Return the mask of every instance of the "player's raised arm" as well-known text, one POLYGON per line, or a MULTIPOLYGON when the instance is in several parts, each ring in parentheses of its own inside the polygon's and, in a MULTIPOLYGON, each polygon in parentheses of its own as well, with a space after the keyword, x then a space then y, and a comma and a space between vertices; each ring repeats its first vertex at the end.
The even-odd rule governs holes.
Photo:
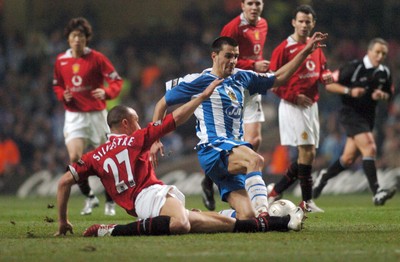
POLYGON ((307 44, 302 51, 301 51, 290 61, 275 72, 276 79, 274 83, 274 86, 278 87, 283 85, 286 81, 288 81, 293 74, 300 66, 307 57, 310 54, 318 48, 324 47, 326 46, 320 42, 324 41, 328 35, 320 32, 316 32, 309 40, 307 44))
POLYGON ((221 84, 224 80, 225 79, 215 79, 200 95, 195 98, 181 106, 177 109, 172 112, 177 127, 178 126, 182 124, 188 120, 194 112, 197 107, 205 100, 209 98, 217 86, 221 84))

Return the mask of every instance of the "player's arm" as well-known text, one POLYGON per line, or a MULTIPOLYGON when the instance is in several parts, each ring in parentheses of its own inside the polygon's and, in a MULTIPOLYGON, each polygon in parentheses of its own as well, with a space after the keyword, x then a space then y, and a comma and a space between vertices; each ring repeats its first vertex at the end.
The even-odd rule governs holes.
POLYGON ((279 87, 283 85, 287 81, 288 81, 293 74, 299 67, 307 57, 311 53, 318 48, 326 46, 320 43, 327 38, 327 34, 322 33, 317 31, 309 40, 306 46, 290 61, 278 69, 275 73, 276 79, 273 86, 279 87))
POLYGON ((113 99, 119 95, 122 89, 123 81, 119 75, 114 68, 114 67, 107 57, 103 56, 101 53, 99 57, 100 69, 105 81, 109 84, 107 88, 96 88, 96 89, 92 91, 92 95, 97 99, 104 100, 108 100, 113 99))
POLYGON ((195 98, 184 104, 172 112, 172 113, 176 126, 178 126, 182 124, 188 120, 191 117, 195 110, 202 102, 210 97, 217 86, 221 84, 224 80, 225 79, 215 79, 206 89, 195 98))
POLYGON ((350 88, 343 85, 339 83, 330 83, 332 84, 328 84, 325 86, 326 90, 332 93, 340 94, 343 95, 347 95, 355 98, 360 97, 365 94, 365 89, 361 87, 356 87, 350 88))
POLYGON ((58 61, 56 61, 53 77, 53 90, 58 101, 63 102, 70 102, 72 99, 72 95, 70 91, 64 87, 65 85, 62 78, 60 70, 58 61))
MULTIPOLYGON (((161 156, 164 156, 164 148, 162 143, 160 140, 156 140, 151 147, 149 151, 149 159, 154 169, 158 166, 158 154, 159 152, 161 156)), ((166 113, 167 107, 168 107, 164 95, 157 103, 154 110, 153 117, 153 122, 155 122, 159 120, 164 118, 166 113)))
POLYGON ((345 84, 347 83, 351 83, 351 79, 354 73, 355 68, 353 64, 352 65, 351 63, 344 66, 339 70, 334 71, 331 75, 332 75, 332 81, 326 83, 325 88, 328 92, 344 95, 350 96, 354 98, 357 98, 363 96, 366 90, 362 87, 349 87, 345 84))
POLYGON ((76 183, 71 172, 67 171, 61 178, 58 184, 57 196, 58 216, 59 227, 57 232, 53 235, 57 236, 64 235, 69 231, 73 235, 73 228, 72 224, 68 220, 68 213, 67 215, 68 203, 72 185, 76 183))

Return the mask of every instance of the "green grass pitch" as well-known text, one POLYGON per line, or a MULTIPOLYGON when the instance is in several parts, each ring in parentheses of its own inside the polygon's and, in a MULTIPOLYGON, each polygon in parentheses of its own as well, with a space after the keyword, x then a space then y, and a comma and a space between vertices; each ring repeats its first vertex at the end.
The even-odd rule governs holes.
MULTIPOLYGON (((82 233, 85 228, 95 223, 130 223, 133 219, 118 207, 116 217, 107 217, 103 215, 104 202, 89 216, 80 216, 79 212, 83 204, 83 196, 73 196, 70 200, 69 210, 70 220, 74 226, 74 234, 63 237, 53 237, 53 233, 57 231, 57 214, 55 198, 39 198, 19 199, 15 197, 4 196, 0 197, 0 261, 140 261, 301 261, 400 261, 400 196, 396 195, 382 207, 373 206, 370 193, 346 195, 323 195, 316 202, 326 213, 308 214, 303 230, 299 232, 277 232, 246 234, 225 233, 221 234, 193 234, 177 236, 83 238, 82 233)), ((189 196, 186 207, 204 209, 200 196, 189 196)), ((300 200, 290 195, 284 197, 296 203, 300 200)), ((217 209, 227 208, 222 202, 217 202, 217 209)))

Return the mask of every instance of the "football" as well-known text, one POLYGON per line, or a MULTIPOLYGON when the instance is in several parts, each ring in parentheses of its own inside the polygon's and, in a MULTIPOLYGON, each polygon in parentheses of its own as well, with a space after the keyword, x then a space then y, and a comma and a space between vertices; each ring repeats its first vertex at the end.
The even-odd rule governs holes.
POLYGON ((269 207, 268 212, 270 216, 283 216, 287 215, 292 211, 296 209, 296 205, 292 202, 289 200, 284 199, 280 199, 272 203, 269 207))

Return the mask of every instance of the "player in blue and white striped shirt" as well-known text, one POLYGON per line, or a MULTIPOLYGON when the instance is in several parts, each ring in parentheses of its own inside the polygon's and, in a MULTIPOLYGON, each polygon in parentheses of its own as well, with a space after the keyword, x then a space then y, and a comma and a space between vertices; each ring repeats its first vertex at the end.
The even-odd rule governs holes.
MULTIPOLYGON (((213 62, 212 68, 199 74, 188 75, 181 79, 172 80, 170 84, 171 88, 157 104, 154 111, 153 122, 162 119, 168 106, 184 103, 201 93, 210 83, 217 79, 225 79, 216 89, 210 98, 206 100, 196 109, 195 114, 197 119, 196 132, 200 140, 196 147, 200 164, 204 171, 214 182, 218 186, 222 200, 227 201, 235 211, 237 219, 248 219, 266 213, 268 209, 267 192, 262 176, 262 169, 264 165, 264 158, 254 151, 249 143, 243 141, 243 125, 242 118, 244 90, 248 89, 250 94, 260 93, 265 95, 268 89, 280 86, 287 81, 309 54, 313 52, 327 36, 321 33, 315 33, 305 48, 292 60, 273 74, 262 74, 247 70, 235 69, 239 53, 238 43, 230 37, 219 37, 213 42, 211 55, 213 62)), ((156 163, 157 152, 163 148, 161 142, 156 142, 151 152, 151 161, 156 163)))

